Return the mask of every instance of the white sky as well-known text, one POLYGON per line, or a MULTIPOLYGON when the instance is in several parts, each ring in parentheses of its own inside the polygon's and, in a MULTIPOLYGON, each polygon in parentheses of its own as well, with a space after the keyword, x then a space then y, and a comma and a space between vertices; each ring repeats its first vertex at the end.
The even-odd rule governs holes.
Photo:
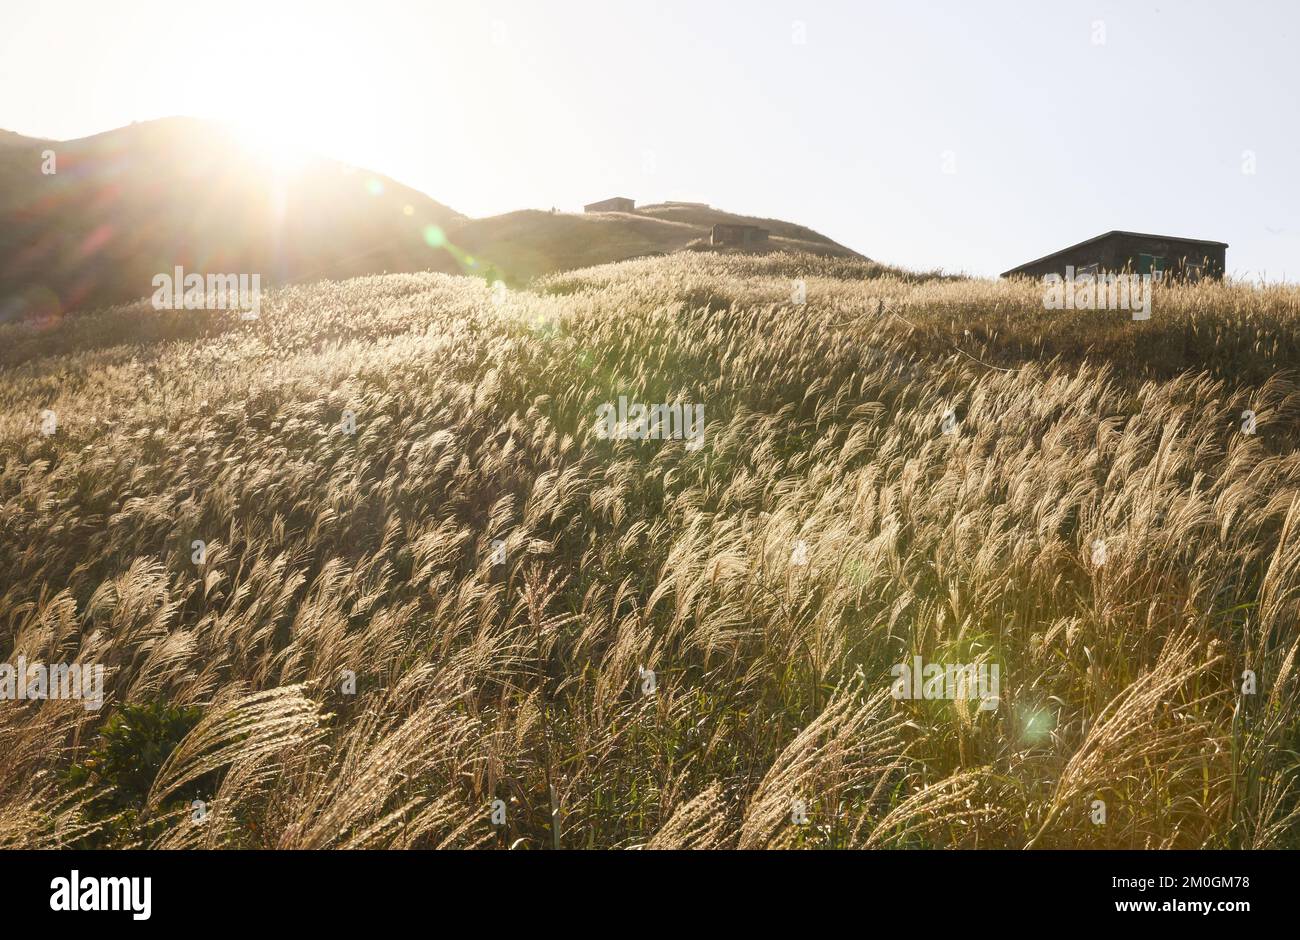
POLYGON ((0 127, 35 136, 80 137, 139 120, 182 114, 240 120, 340 159, 387 174, 475 217, 526 207, 575 209, 594 199, 623 194, 643 202, 682 199, 806 224, 880 261, 988 275, 1115 227, 1228 241, 1228 270, 1242 276, 1300 280, 1300 7, 1294 0, 1147 0, 1143 2, 926 0, 646 0, 461 2, 366 0, 296 3, 279 0, 72 0, 32 3, 0 2, 0 127))

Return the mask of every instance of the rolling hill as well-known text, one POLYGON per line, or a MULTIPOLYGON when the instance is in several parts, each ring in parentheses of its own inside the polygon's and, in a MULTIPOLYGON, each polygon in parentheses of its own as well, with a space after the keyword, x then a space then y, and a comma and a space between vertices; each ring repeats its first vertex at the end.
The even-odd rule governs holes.
POLYGON ((136 299, 151 293, 151 278, 176 266, 208 273, 259 273, 270 283, 387 271, 460 270, 429 225, 446 229, 464 218, 421 193, 381 175, 313 157, 290 173, 280 174, 267 158, 244 146, 232 130, 220 124, 186 118, 171 118, 133 125, 82 139, 54 143, 6 132, 0 139, 0 319, 136 299), (48 147, 57 153, 56 173, 43 174, 41 153, 48 147))
POLYGON ((476 258, 481 268, 489 265, 512 283, 524 284, 539 276, 594 265, 691 249, 707 251, 711 226, 720 223, 742 223, 762 226, 771 232, 769 251, 787 250, 851 258, 863 257, 806 227, 782 221, 738 215, 712 208, 655 203, 632 211, 579 214, 524 210, 465 222, 450 233, 456 245, 476 258))
POLYGON ((45 147, 49 145, 50 141, 40 138, 27 137, 7 130, 0 129, 0 150, 11 148, 18 148, 45 147))
POLYGON ((380 174, 315 157, 288 173, 243 144, 234 130, 218 123, 189 118, 170 118, 132 125, 82 139, 58 142, 0 131, 0 320, 57 315, 64 311, 133 300, 151 294, 153 277, 181 265, 187 272, 260 274, 264 285, 390 272, 478 273, 520 286, 545 275, 632 258, 707 249, 710 226, 722 222, 759 224, 771 231, 770 249, 860 259, 855 252, 803 226, 777 220, 752 218, 701 206, 656 203, 625 213, 578 214, 525 210, 472 220, 423 194, 380 174), (42 173, 43 151, 56 151, 56 173, 42 173))

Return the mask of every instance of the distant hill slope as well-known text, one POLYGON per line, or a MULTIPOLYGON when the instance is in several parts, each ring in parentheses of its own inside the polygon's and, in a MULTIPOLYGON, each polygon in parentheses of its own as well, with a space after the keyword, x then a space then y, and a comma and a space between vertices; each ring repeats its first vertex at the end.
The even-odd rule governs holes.
POLYGON ((0 318, 129 300, 151 294, 153 277, 178 265, 198 273, 259 273, 266 284, 319 277, 337 278, 372 272, 461 269, 434 234, 426 240, 427 227, 451 228, 465 220, 459 213, 382 175, 316 157, 291 174, 278 174, 268 160, 245 147, 224 125, 187 118, 171 118, 131 126, 73 141, 51 142, 0 132, 0 318), (57 153, 57 173, 43 175, 41 152, 48 147, 57 153))
POLYGON ((47 147, 50 141, 43 139, 24 136, 11 131, 0 129, 0 150, 15 147, 47 147))
POLYGON ((232 128, 194 118, 170 118, 132 125, 82 139, 59 142, 0 131, 0 321, 133 300, 152 294, 154 277, 180 266, 189 274, 261 274, 263 286, 313 279, 340 279, 369 273, 427 271, 499 275, 516 286, 558 272, 687 249, 712 251, 709 229, 716 223, 751 223, 770 229, 769 251, 790 250, 849 258, 862 256, 806 227, 782 221, 737 215, 703 206, 655 204, 629 212, 578 214, 525 210, 474 220, 382 175, 318 157, 286 171, 242 144, 232 128), (58 172, 44 175, 42 152, 55 150, 58 172))
POLYGON ((779 249, 797 248, 819 254, 826 254, 850 257, 862 257, 850 249, 805 226, 774 219, 733 214, 716 208, 678 204, 660 203, 638 207, 635 213, 665 220, 691 225, 702 230, 706 236, 714 224, 749 224, 767 228, 779 249))
POLYGON ((769 251, 790 250, 853 258, 860 255, 806 227, 782 221, 737 215, 712 208, 653 204, 628 212, 578 214, 525 210, 465 222, 450 233, 456 246, 474 256, 480 268, 491 267, 513 282, 522 283, 539 276, 572 269, 692 248, 705 250, 712 226, 718 223, 745 223, 763 226, 771 231, 769 251))

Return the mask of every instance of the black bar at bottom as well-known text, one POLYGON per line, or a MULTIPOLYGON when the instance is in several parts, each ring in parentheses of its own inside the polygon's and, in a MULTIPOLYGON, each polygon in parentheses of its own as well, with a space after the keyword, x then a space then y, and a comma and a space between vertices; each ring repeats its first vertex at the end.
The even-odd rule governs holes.
POLYGON ((1202 922, 1228 927, 1251 915, 1291 913, 1296 899, 1290 852, 844 852, 838 853, 478 852, 0 852, 0 890, 7 928, 41 920, 138 930, 185 925, 370 927, 434 915, 448 927, 453 917, 476 920, 493 933, 506 926, 579 926, 607 930, 701 927, 714 923, 732 935, 740 924, 768 925, 772 917, 848 919, 876 929, 889 925, 1055 924, 1097 921, 1202 922), (149 879, 145 914, 145 881, 105 883, 102 879, 149 879))

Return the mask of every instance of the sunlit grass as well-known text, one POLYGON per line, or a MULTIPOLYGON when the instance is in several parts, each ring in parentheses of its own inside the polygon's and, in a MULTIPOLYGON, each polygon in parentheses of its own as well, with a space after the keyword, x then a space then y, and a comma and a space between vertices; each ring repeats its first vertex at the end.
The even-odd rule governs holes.
POLYGON ((683 254, 555 276, 526 291, 494 292, 479 279, 409 274, 286 288, 267 295, 256 323, 222 311, 154 311, 143 303, 66 318, 51 329, 0 326, 0 650, 40 661, 105 663, 107 705, 97 714, 74 702, 0 703, 0 843, 189 846, 812 847, 1295 846, 1298 610, 1300 599, 1300 429, 1292 374, 1300 339, 1296 289, 1211 284, 1158 290, 1150 322, 1133 323, 1125 313, 1044 311, 1035 284, 940 279, 842 259, 683 254), (101 794, 70 788, 68 771, 102 748, 97 732, 123 704, 161 701, 203 712, 124 823, 100 818, 101 794), (1001 704, 992 712, 889 697, 890 666, 911 658, 993 656, 1002 668, 1001 704), (592 431, 597 405, 618 398, 704 403, 707 445, 599 440, 592 431), (211 814, 201 826, 173 807, 198 784, 211 785, 211 814), (792 279, 807 280, 807 304, 790 303, 792 279), (1242 670, 1258 673, 1258 693, 1240 695, 1242 670), (41 409, 58 414, 57 433, 40 434, 41 409), (1258 414, 1258 434, 1239 432, 1244 408, 1258 414), (792 800, 806 803, 808 824, 791 824, 792 800), (807 564, 790 564, 795 541, 807 542, 807 564), (191 562, 191 540, 206 541, 206 562, 191 562), (507 825, 492 826, 492 804, 505 802, 507 825), (1106 801, 1106 825, 1091 822, 1094 800, 1106 801), (655 671, 656 694, 643 695, 643 668, 655 671), (1105 565, 1091 563, 1095 540, 1107 542, 1105 565), (494 539, 506 543, 506 564, 492 564, 494 539), (960 433, 940 432, 950 409, 960 433))

